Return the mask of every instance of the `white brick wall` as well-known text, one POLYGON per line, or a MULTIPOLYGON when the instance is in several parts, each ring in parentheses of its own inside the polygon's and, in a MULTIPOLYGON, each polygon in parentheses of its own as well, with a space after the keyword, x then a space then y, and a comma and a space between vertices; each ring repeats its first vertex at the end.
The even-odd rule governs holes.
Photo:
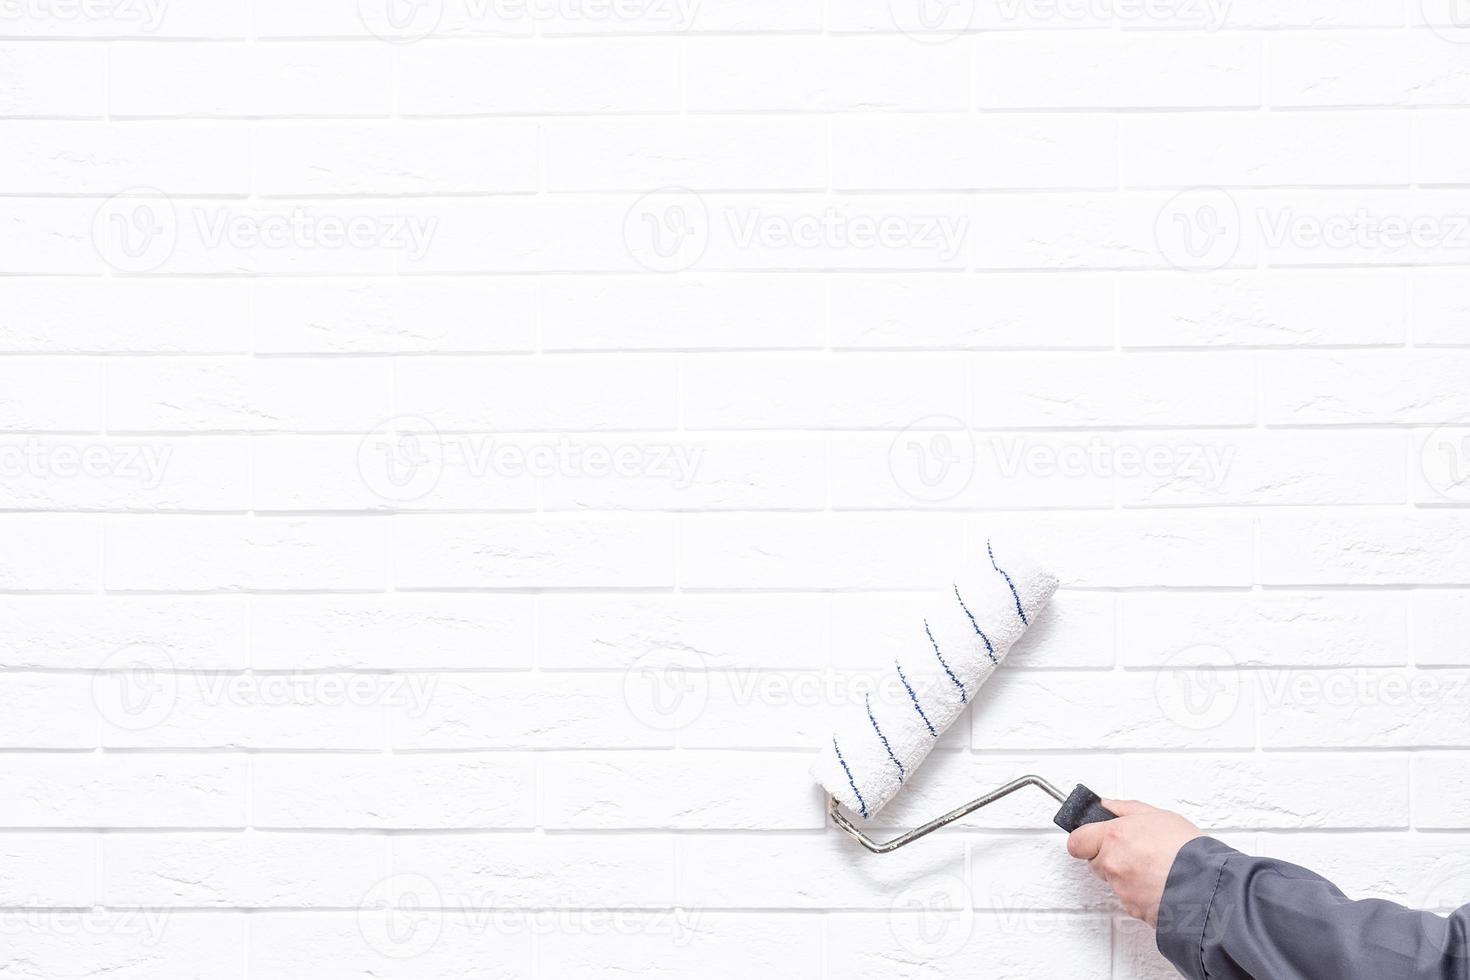
POLYGON ((825 713, 859 695, 845 671, 886 661, 914 595, 981 554, 987 530, 1003 524, 1064 577, 1054 608, 882 822, 907 827, 1027 770, 1178 808, 1233 843, 1321 868, 1350 891, 1446 910, 1470 901, 1465 852, 1470 800, 1470 197, 1470 24, 1449 0, 422 0, 17 0, 0 3, 0 856, 0 957, 29 977, 577 980, 602 976, 1150 980, 1171 975, 1142 930, 1065 854, 1044 799, 1020 795, 912 849, 875 859, 829 830, 804 765, 825 713))

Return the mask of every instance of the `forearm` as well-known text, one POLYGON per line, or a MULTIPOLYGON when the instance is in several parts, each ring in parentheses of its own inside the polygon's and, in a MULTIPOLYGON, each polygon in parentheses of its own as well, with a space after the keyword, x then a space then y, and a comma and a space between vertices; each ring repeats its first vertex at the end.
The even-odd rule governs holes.
POLYGON ((1350 901, 1332 883, 1306 870, 1284 862, 1247 856, 1211 838, 1198 838, 1183 847, 1170 872, 1159 913, 1158 948, 1190 980, 1470 980, 1470 956, 1465 910, 1447 919, 1381 901, 1350 901))

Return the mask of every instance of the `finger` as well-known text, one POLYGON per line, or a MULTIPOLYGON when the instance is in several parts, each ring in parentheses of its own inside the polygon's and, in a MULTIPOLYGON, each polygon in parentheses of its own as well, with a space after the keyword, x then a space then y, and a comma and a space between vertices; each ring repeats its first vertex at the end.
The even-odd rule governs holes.
POLYGON ((1088 867, 1092 874, 1106 883, 1110 883, 1108 876, 1102 865, 1103 861, 1099 858, 1088 861, 1088 867))
POLYGON ((1101 849, 1104 837, 1108 829, 1107 822, 1084 825, 1071 833, 1068 838, 1068 853, 1074 858, 1090 861, 1097 857, 1101 849))
POLYGON ((1101 801, 1103 806, 1117 816, 1122 817, 1146 813, 1155 812, 1157 808, 1135 800, 1111 800, 1105 799, 1101 801))

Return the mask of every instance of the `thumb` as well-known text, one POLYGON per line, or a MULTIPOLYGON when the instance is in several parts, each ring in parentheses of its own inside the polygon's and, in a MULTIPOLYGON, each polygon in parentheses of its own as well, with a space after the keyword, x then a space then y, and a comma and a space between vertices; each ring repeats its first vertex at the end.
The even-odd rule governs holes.
POLYGON ((1074 858, 1090 861, 1097 857, 1102 847, 1104 836, 1108 829, 1108 822, 1083 825, 1069 835, 1067 845, 1068 853, 1074 858))
POLYGON ((1155 812, 1157 808, 1135 800, 1115 800, 1103 799, 1101 804, 1118 817, 1123 817, 1155 812))

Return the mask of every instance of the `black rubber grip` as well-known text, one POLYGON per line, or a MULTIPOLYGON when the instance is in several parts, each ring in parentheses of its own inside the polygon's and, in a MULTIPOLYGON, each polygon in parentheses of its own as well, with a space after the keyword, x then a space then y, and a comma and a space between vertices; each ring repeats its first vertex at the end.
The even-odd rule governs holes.
POLYGON ((1078 784, 1064 803, 1054 818, 1054 822, 1068 834, 1084 825, 1116 819, 1116 815, 1103 806, 1099 797, 1085 786, 1078 784))

